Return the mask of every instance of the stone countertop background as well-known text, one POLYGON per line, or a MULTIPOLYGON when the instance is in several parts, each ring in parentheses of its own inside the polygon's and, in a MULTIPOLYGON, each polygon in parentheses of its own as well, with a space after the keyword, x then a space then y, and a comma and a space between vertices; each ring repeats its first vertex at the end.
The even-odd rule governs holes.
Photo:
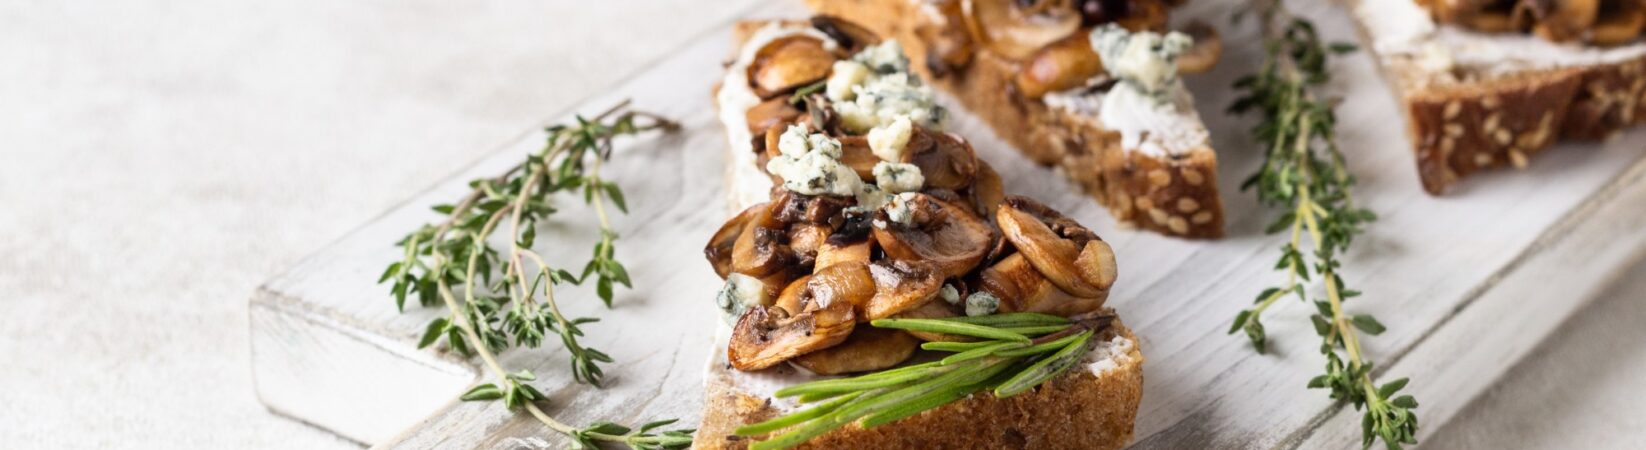
MULTIPOLYGON (((354 448, 356 444, 266 411, 253 394, 248 356, 246 299, 261 281, 500 144, 704 32, 719 32, 756 0, 609 2, 486 0, 459 2, 404 0, 241 2, 178 0, 92 2, 12 0, 0 5, 0 383, 0 440, 26 448, 354 448)), ((1646 270, 1644 265, 1577 317, 1425 447, 1440 448, 1646 448, 1646 338, 1646 270)))

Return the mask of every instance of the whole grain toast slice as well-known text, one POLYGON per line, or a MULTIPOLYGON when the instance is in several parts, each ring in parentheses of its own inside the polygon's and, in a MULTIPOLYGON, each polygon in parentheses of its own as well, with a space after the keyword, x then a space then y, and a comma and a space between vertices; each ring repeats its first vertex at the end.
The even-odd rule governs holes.
POLYGON ((1471 173, 1502 167, 1525 168, 1533 156, 1563 139, 1583 141, 1600 140, 1643 120, 1646 94, 1646 44, 1638 42, 1614 47, 1596 47, 1573 43, 1557 44, 1533 36, 1510 33, 1485 33, 1437 23, 1414 0, 1338 0, 1350 9, 1360 29, 1362 39, 1381 67, 1385 78, 1400 102, 1421 183, 1428 194, 1439 195, 1471 173))
MULTIPOLYGON (((984 392, 871 430, 850 425, 813 439, 797 449, 826 449, 898 450, 909 449, 1119 449, 1132 440, 1133 423, 1142 395, 1143 357, 1130 330, 1116 321, 1105 334, 1095 337, 1107 340, 1111 346, 1097 351, 1083 364, 1029 392, 1002 400, 984 392)), ((726 364, 722 347, 711 360, 705 382, 706 393, 703 420, 696 433, 693 446, 697 449, 745 449, 754 440, 735 435, 736 428, 776 417, 786 411, 784 406, 774 403, 768 393, 754 392, 737 382, 738 378, 726 364)))
MULTIPOLYGON (((967 64, 956 68, 938 64, 916 64, 915 70, 932 83, 950 93, 973 114, 980 116, 994 131, 1035 162, 1058 167, 1091 196, 1103 203, 1119 223, 1174 236, 1193 238, 1217 238, 1223 236, 1225 219, 1217 182, 1217 158, 1208 141, 1164 156, 1123 147, 1121 135, 1098 120, 1090 102, 1062 102, 1025 96, 1013 84, 1023 64, 975 45, 967 64)), ((941 13, 941 3, 955 3, 961 0, 806 0, 815 11, 859 23, 880 34, 897 38, 913 61, 935 61, 941 59, 932 49, 931 36, 965 34, 965 25, 941 13)), ((1195 126, 1203 127, 1194 116, 1195 126)))
MULTIPOLYGON (((1076 367, 1030 391, 1003 400, 985 392, 870 430, 852 424, 832 431, 797 447, 811 449, 896 449, 925 448, 1008 449, 1033 448, 1062 449, 1118 449, 1130 442, 1142 392, 1144 358, 1137 337, 1117 318, 1092 341, 1097 342, 1076 367)), ((735 429, 795 410, 796 404, 772 397, 777 388, 813 379, 786 365, 757 372, 742 372, 729 366, 726 353, 728 327, 717 323, 720 332, 707 368, 703 417, 694 439, 693 449, 744 449, 759 437, 736 436, 735 429)), ((733 68, 715 90, 716 104, 728 133, 729 153, 726 182, 731 213, 767 200, 773 182, 753 157, 751 138, 742 104, 726 101, 738 95, 726 89, 746 89, 747 80, 733 68)), ((812 24, 802 21, 753 21, 740 23, 734 28, 734 48, 743 48, 758 30, 773 26, 808 32, 812 24)))

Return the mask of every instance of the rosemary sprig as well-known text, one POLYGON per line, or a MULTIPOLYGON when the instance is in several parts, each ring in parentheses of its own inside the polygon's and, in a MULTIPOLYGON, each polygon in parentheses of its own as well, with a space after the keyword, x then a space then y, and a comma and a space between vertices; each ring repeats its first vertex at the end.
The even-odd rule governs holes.
POLYGON ((570 437, 577 447, 595 448, 598 442, 621 443, 635 449, 683 448, 691 444, 691 430, 656 431, 674 420, 649 423, 635 430, 605 421, 581 429, 554 420, 536 405, 547 396, 529 384, 537 378, 530 370, 506 371, 497 360, 496 354, 514 347, 538 347, 547 335, 556 335, 570 355, 574 380, 598 386, 604 374, 598 364, 613 362, 611 356, 581 343, 582 325, 597 321, 593 318, 569 318, 560 311, 554 288, 561 284, 580 284, 594 277, 599 298, 610 308, 614 284, 631 285, 626 269, 614 258, 616 236, 604 207, 607 201, 626 212, 625 200, 618 186, 600 177, 601 163, 611 157, 613 137, 678 128, 673 122, 648 113, 627 110, 627 101, 591 119, 577 117, 575 123, 548 127, 545 146, 499 176, 471 181, 472 191, 456 204, 433 207, 447 218, 418 228, 397 243, 404 251, 403 258, 388 267, 378 282, 394 281, 391 292, 402 311, 407 297, 415 297, 424 307, 444 303, 449 315, 430 321, 419 343, 420 349, 444 339, 449 347, 466 356, 478 355, 500 382, 479 384, 461 396, 468 401, 502 400, 509 409, 522 408, 547 426, 570 437), (555 193, 580 191, 595 211, 602 233, 581 276, 551 266, 533 249, 537 227, 558 211, 550 201, 555 193), (505 251, 489 243, 506 221, 508 243, 505 251))
POLYGON ((1358 410, 1364 408, 1362 445, 1368 447, 1380 438, 1390 450, 1415 443, 1417 402, 1411 395, 1393 396, 1408 383, 1404 378, 1378 386, 1372 379, 1373 363, 1365 359, 1357 332, 1379 335, 1385 327, 1370 315, 1348 315, 1342 304, 1361 293, 1347 288, 1339 274, 1341 263, 1337 256, 1346 251, 1364 224, 1376 219, 1371 211, 1355 206, 1349 193, 1354 181, 1335 142, 1333 102, 1317 97, 1313 90, 1331 79, 1325 65, 1330 54, 1353 51, 1353 45, 1323 43, 1310 21, 1290 15, 1277 0, 1264 0, 1259 5, 1267 56, 1261 72, 1239 79, 1234 86, 1246 92, 1230 108, 1233 113, 1256 111, 1265 119, 1251 133, 1267 147, 1263 167, 1245 182, 1243 189, 1256 188, 1260 203, 1286 210, 1268 228, 1269 234, 1289 230, 1291 239, 1284 244, 1275 269, 1286 273, 1286 283, 1260 292, 1253 307, 1239 312, 1228 333, 1244 330, 1259 354, 1265 351, 1266 335, 1260 318, 1267 309, 1289 293, 1317 308, 1311 319, 1322 341, 1320 351, 1327 358, 1326 373, 1309 381, 1309 388, 1329 388, 1331 398, 1347 401, 1358 410), (1324 282, 1325 296, 1311 300, 1304 288, 1313 276, 1324 282), (1303 253, 1304 235, 1313 249, 1310 259, 1303 253))
POLYGON ((1016 313, 991 316, 936 319, 881 319, 870 322, 875 327, 939 333, 979 338, 976 342, 927 342, 922 348, 956 353, 942 360, 896 368, 850 378, 823 380, 787 387, 774 393, 779 398, 794 397, 802 403, 817 403, 810 408, 735 430, 740 436, 756 436, 782 431, 750 446, 751 450, 790 448, 829 431, 854 422, 867 429, 906 418, 985 390, 1002 399, 1026 392, 1068 370, 1088 352, 1091 337, 1105 329, 1114 318, 1109 312, 1067 318, 1031 313, 1016 313), (1027 327, 1037 327, 1028 331, 1012 331, 1027 327))

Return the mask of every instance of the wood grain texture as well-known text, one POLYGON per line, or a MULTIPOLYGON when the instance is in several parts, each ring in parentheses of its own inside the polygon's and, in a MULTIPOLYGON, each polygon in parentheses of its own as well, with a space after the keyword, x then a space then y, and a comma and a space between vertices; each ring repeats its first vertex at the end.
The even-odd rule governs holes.
MULTIPOLYGON (((1451 198, 1432 198, 1416 189, 1397 110, 1366 55, 1340 59, 1332 88, 1343 94, 1340 135, 1357 177, 1359 200, 1381 216, 1346 258, 1346 282, 1368 292, 1348 309, 1377 314, 1391 329, 1366 343, 1370 358, 1390 364, 1388 376, 1413 376, 1427 429, 1435 429, 1555 326, 1496 327, 1502 320, 1535 321, 1572 312, 1603 286, 1605 274, 1639 254, 1638 226, 1640 168, 1620 177, 1646 150, 1646 135, 1635 133, 1586 150, 1549 152, 1527 171, 1480 176, 1451 198), (1484 363, 1457 363, 1461 347, 1484 363), (1561 230, 1591 238, 1558 240, 1561 230)), ((1138 333, 1147 359, 1145 393, 1136 428, 1136 448, 1348 446, 1358 441, 1338 430, 1358 419, 1304 384, 1323 365, 1304 305, 1288 302, 1270 313, 1271 354, 1257 356, 1242 337, 1224 335, 1229 319, 1279 274, 1270 271, 1279 241, 1260 232, 1271 216, 1246 195, 1227 196, 1229 238, 1213 242, 1190 242, 1121 229, 1100 208, 1072 186, 1008 148, 973 117, 957 109, 953 124, 1002 174, 1009 192, 1036 197, 1090 226, 1114 246, 1122 272, 1109 301, 1138 333)), ((668 416, 695 423, 716 314, 710 298, 720 282, 701 258, 701 245, 724 218, 724 138, 708 93, 729 50, 729 28, 711 33, 579 111, 597 111, 625 96, 684 123, 683 133, 624 144, 608 171, 626 188, 633 213, 615 218, 621 235, 617 251, 636 279, 636 290, 619 290, 615 309, 605 312, 590 292, 573 290, 566 303, 572 314, 605 318, 588 328, 590 344, 616 357, 604 390, 572 384, 560 349, 506 353, 504 365, 535 370, 550 400, 545 410, 571 423, 610 420, 634 423, 668 416)), ((466 180, 496 173, 539 144, 534 132, 395 209, 270 282, 252 299, 254 363, 261 397, 273 408, 365 442, 399 448, 560 448, 566 441, 533 421, 490 403, 452 403, 449 399, 476 371, 442 353, 412 350, 423 323, 439 312, 428 308, 397 314, 384 286, 373 284, 382 267, 399 256, 390 244, 405 231, 436 217, 425 207, 460 196, 466 180), (424 379, 425 385, 392 384, 403 378, 424 379)), ((1245 133, 1249 120, 1223 115, 1229 80, 1250 70, 1260 56, 1249 22, 1246 27, 1223 27, 1227 51, 1218 69, 1188 81, 1223 159, 1220 189, 1232 194, 1260 160, 1245 133)), ((557 222, 539 236, 539 248, 557 265, 580 266, 594 234, 589 222, 557 222)), ((1347 15, 1312 2, 1298 5, 1331 38, 1351 40, 1347 15)), ((1239 1, 1196 1, 1178 16, 1222 23, 1239 1)), ((799 16, 798 5, 783 4, 754 17, 799 16)), ((568 218, 580 208, 568 203, 568 218)))

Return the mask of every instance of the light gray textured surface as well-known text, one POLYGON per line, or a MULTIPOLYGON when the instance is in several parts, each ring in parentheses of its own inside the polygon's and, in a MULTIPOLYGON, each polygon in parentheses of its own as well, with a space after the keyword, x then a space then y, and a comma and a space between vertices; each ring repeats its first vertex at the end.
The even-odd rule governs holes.
POLYGON ((0 217, 0 424, 0 440, 9 448, 333 448, 353 445, 321 431, 267 413, 253 395, 248 358, 246 300, 257 284, 525 130, 737 13, 753 1, 542 2, 524 1, 314 1, 240 2, 170 0, 83 2, 11 1, 0 4, 0 217))
MULTIPOLYGON (((265 412, 252 395, 247 359, 245 298, 260 281, 504 141, 741 10, 748 0, 719 5, 682 0, 639 2, 477 2, 391 1, 301 2, 7 2, 0 9, 0 209, 0 412, 0 441, 35 447, 344 448, 353 444, 265 412)), ((1638 269, 1604 301, 1584 312, 1432 443, 1434 448, 1641 447, 1646 439, 1641 374, 1646 367, 1640 323, 1646 310, 1646 269, 1638 269)))

